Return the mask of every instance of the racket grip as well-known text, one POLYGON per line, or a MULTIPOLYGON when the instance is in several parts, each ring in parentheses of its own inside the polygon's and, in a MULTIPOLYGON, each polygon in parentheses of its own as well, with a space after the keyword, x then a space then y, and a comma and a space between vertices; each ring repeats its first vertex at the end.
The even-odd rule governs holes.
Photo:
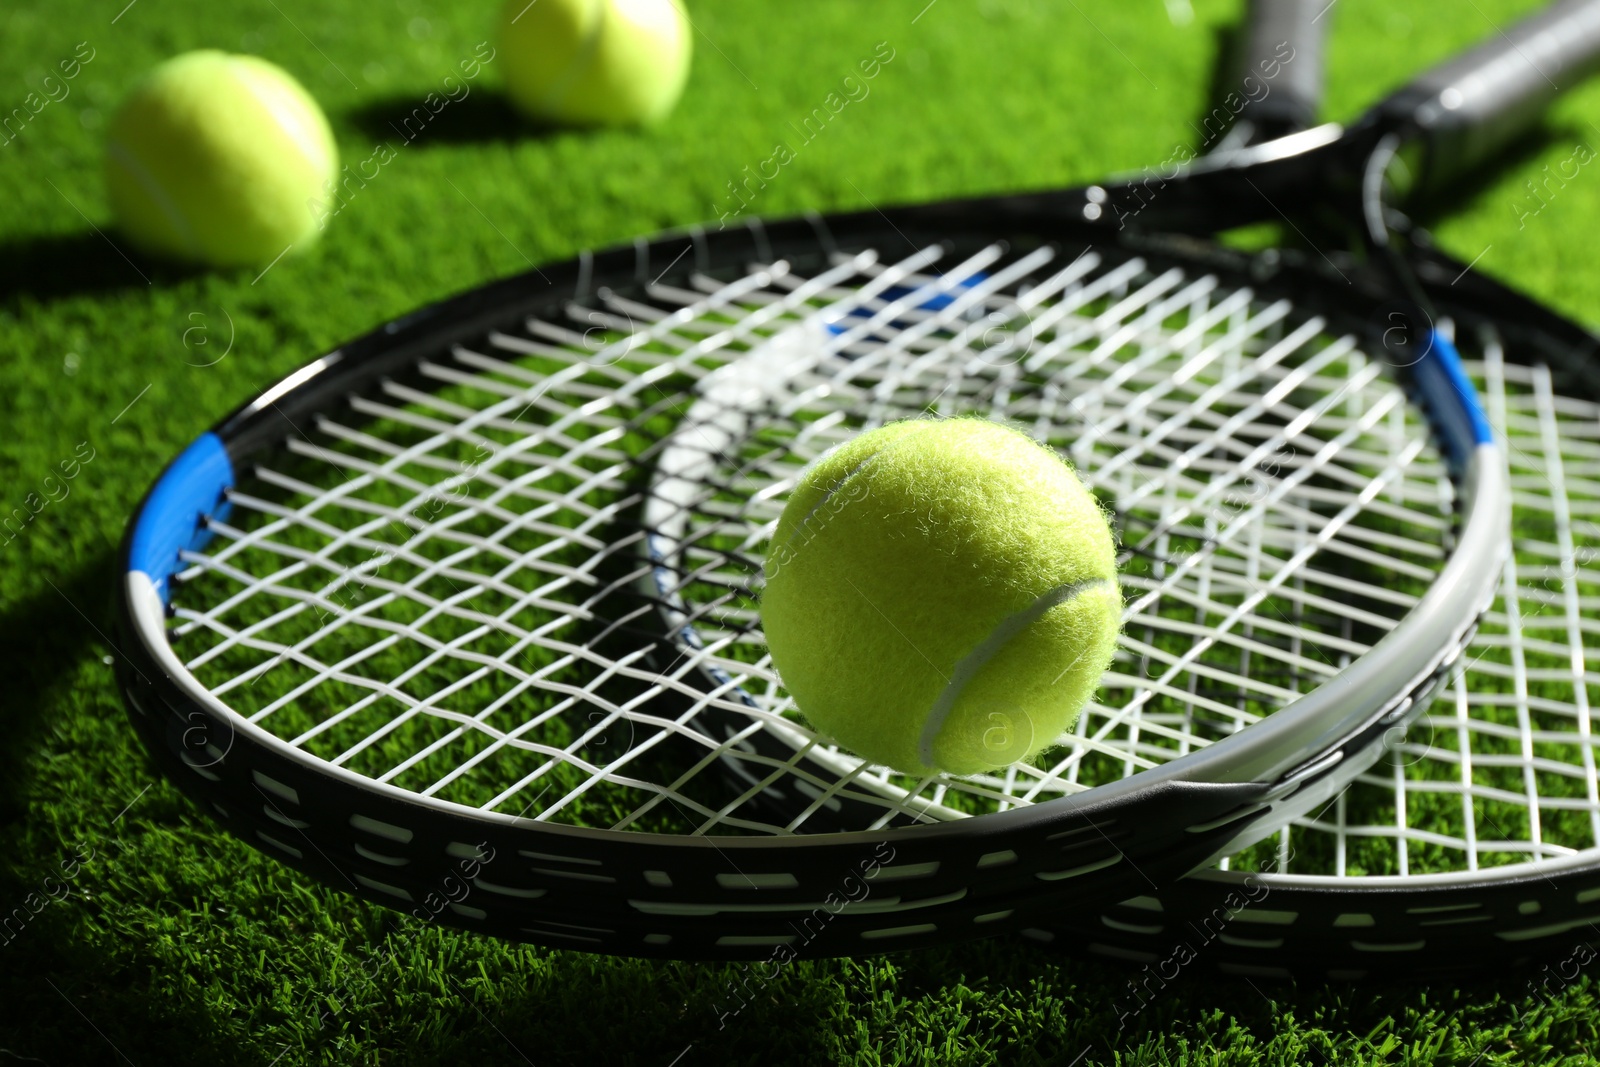
POLYGON ((1325 33, 1333 5, 1326 0, 1250 0, 1241 76, 1246 101, 1240 116, 1279 134, 1294 132, 1314 125, 1323 95, 1325 33))
POLYGON ((1378 105, 1372 114, 1383 124, 1408 130, 1420 139, 1423 149, 1419 181, 1426 186, 1438 186, 1484 162, 1532 126, 1547 106, 1560 95, 1600 67, 1600 0, 1564 0, 1490 37, 1484 44, 1419 76, 1378 105))

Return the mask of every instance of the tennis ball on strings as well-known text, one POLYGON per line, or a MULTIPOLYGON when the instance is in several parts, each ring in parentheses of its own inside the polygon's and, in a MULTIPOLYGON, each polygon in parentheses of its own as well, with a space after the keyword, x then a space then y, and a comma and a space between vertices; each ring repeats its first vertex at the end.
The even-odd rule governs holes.
POLYGON ((687 15, 678 0, 508 0, 501 14, 499 35, 509 97, 518 108, 537 120, 568 125, 627 125, 652 123, 664 117, 677 102, 687 78, 691 53, 691 36, 687 15))
POLYGON ((1071 728, 1110 663, 1118 635, 1122 602, 1116 579, 1114 540, 1104 513, 1066 461, 1018 431, 979 418, 906 420, 863 434, 827 454, 805 471, 783 511, 767 557, 761 616, 773 662, 802 714, 816 729, 868 760, 908 773, 974 774, 1029 758, 1071 728))
POLYGON ((307 91, 286 71, 260 58, 208 50, 183 54, 158 66, 128 97, 109 126, 106 172, 110 202, 122 232, 145 251, 171 258, 219 266, 262 265, 313 242, 320 232, 311 204, 337 175, 337 148, 325 115, 307 91))

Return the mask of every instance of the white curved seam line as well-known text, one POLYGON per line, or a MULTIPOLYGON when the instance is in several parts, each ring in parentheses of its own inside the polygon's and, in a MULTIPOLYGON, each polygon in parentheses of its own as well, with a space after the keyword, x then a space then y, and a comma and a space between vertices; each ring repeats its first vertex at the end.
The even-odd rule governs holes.
POLYGON ((847 472, 841 479, 828 489, 824 496, 812 507, 790 533, 779 549, 787 549, 801 533, 807 530, 813 518, 821 508, 834 498, 862 469, 884 454, 889 448, 884 448, 865 457, 847 472))
POLYGON ((573 57, 566 68, 545 93, 540 101, 540 110, 553 111, 561 104, 578 80, 592 65, 598 49, 598 43, 605 26, 609 4, 600 5, 600 13, 593 26, 574 50, 573 57))
POLYGON ((325 146, 314 121, 297 100, 278 86, 246 78, 245 83, 246 92, 276 120, 277 124, 288 136, 306 162, 315 165, 316 161, 325 154, 325 146))
POLYGON ((805 517, 799 522, 781 547, 788 548, 802 532, 808 528, 812 519, 826 504, 837 496, 851 480, 867 466, 890 452, 895 450, 903 443, 902 439, 889 442, 875 452, 865 457, 853 467, 836 483, 826 493, 807 513, 805 517))
MULTIPOLYGON (((1379 474, 1364 493, 1338 514, 1330 518, 1321 536, 1283 564, 1269 579, 1268 583, 1231 612, 1215 626, 1218 634, 1228 632, 1243 618, 1248 617, 1257 604, 1272 594, 1287 580, 1295 575, 1307 559, 1357 514, 1413 457, 1402 453, 1392 469, 1379 474)), ((1101 739, 1137 713, 1154 695, 1154 688, 1144 688, 1096 730, 1096 739, 1101 739)), ((1215 644, 1215 637, 1209 637, 1198 642, 1156 679, 1156 686, 1165 685, 1215 644)), ((1155 594, 1149 594, 1124 610, 1124 626, 1137 621, 1138 612, 1155 594)), ((1319 458, 1339 444, 1336 439, 1317 454, 1319 458)), ((1286 492, 1293 478, 1278 487, 1274 494, 1286 492)), ((1422 442, 1412 442, 1417 451, 1423 447, 1422 442)), ((1032 792, 1023 799, 1032 800, 1032 792)))
POLYGON ((1091 578, 1061 585, 1037 597, 1032 604, 1001 621, 989 635, 956 664, 949 680, 932 707, 919 739, 919 756, 925 766, 933 766, 933 743, 967 684, 1018 634, 1050 610, 1089 589, 1114 584, 1107 578, 1091 578))
POLYGON ((199 255, 201 250, 198 238, 191 225, 176 203, 138 159, 119 142, 113 139, 108 143, 108 152, 115 159, 133 176, 147 196, 155 203, 186 245, 186 250, 192 255, 199 255))

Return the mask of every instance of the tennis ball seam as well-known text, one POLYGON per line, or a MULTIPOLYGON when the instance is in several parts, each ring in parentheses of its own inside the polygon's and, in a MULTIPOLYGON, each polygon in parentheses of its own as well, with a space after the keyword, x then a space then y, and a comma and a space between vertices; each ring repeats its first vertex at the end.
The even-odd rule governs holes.
POLYGON ((551 84, 539 103, 539 108, 547 113, 556 113, 566 98, 582 77, 592 66, 598 53, 598 48, 610 11, 610 0, 600 0, 599 14, 590 30, 579 43, 566 69, 551 84))
POLYGON ((809 528, 811 521, 824 507, 844 490, 847 484, 869 465, 896 450, 906 443, 918 431, 913 431, 911 435, 892 440, 863 458, 839 478, 792 529, 778 551, 793 551, 794 547, 804 547, 804 542, 797 546, 793 543, 809 528))
POLYGON ((779 523, 778 549, 768 554, 763 614, 773 657, 808 724, 863 758, 915 775, 939 770, 963 776, 1021 759, 1051 745, 1079 714, 1113 655, 1123 607, 1115 574, 1114 536, 1094 494, 1052 448, 1005 424, 976 419, 914 419, 881 426, 840 447, 845 454, 819 458, 800 478, 779 523), (898 605, 905 596, 909 622, 935 631, 925 649, 884 610, 871 588, 898 605), (865 589, 851 575, 857 565, 867 567, 865 589), (989 713, 1006 708, 1003 724, 989 713), (838 525, 835 537, 814 536, 838 525))
POLYGON ((933 746, 966 686, 1011 640, 1053 608, 1068 602, 1089 590, 1113 585, 1109 578, 1095 577, 1065 583, 1043 593, 1029 605, 1003 619, 955 665, 945 686, 931 708, 919 738, 918 753, 924 767, 935 767, 933 746))
POLYGON ((809 530, 810 523, 817 514, 844 489, 848 482, 866 467, 889 450, 885 448, 864 458, 842 476, 813 506, 801 520, 797 522, 779 549, 790 548, 801 535, 809 530))
POLYGON ((243 88, 250 98, 272 117, 294 146, 302 161, 314 167, 324 148, 314 122, 306 121, 313 117, 296 108, 299 102, 285 85, 266 80, 270 75, 249 64, 242 64, 237 74, 243 88))
POLYGON ((137 156, 119 140, 113 138, 108 141, 108 153, 131 175, 141 188, 167 219, 191 256, 202 255, 202 247, 197 234, 188 218, 162 185, 137 156))
POLYGON ((293 76, 265 60, 207 49, 176 56, 154 69, 119 108, 106 141, 105 176, 113 209, 127 236, 153 254, 221 266, 267 262, 317 237, 317 219, 305 204, 337 175, 337 143, 317 102, 293 76))

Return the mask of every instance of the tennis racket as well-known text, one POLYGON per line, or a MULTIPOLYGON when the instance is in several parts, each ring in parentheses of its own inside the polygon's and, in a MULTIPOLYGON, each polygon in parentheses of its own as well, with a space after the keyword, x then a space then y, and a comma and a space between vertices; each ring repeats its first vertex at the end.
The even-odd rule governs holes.
POLYGON ((1594 958, 1591 946, 1600 936, 1600 810, 1592 718, 1600 656, 1592 609, 1600 581, 1600 376, 1594 335, 1527 304, 1524 315, 1485 320, 1465 303, 1452 308, 1461 329, 1476 333, 1483 358, 1469 367, 1511 460, 1514 553, 1504 565, 1496 601, 1464 657, 1464 668, 1417 721, 1396 735, 1392 752, 1330 803, 1215 868, 1071 922, 1056 920, 1031 935, 1156 968, 1186 950, 1222 970, 1257 975, 1311 974, 1341 978, 1457 975, 1551 960, 1526 977, 1531 991, 1552 997, 1594 958))
POLYGON ((1324 90, 1326 36, 1333 18, 1334 5, 1290 0, 1249 0, 1237 67, 1239 78, 1211 113, 1202 120, 1201 136, 1216 145, 1211 151, 1221 156, 1234 150, 1303 131, 1317 122, 1324 90), (1237 108, 1238 114, 1232 125, 1224 126, 1227 114, 1237 108))
MULTIPOLYGON (((1599 528, 1585 508, 1593 475, 1599 388, 1592 332, 1474 275, 1445 288, 1447 307, 1482 358, 1469 366, 1512 464, 1516 541, 1485 627, 1466 654, 1463 671, 1415 725, 1395 733, 1391 755, 1324 807, 1213 868, 1079 919, 1055 919, 1029 935, 1138 963, 1158 972, 1190 954, 1223 971, 1272 977, 1454 976, 1553 959, 1529 978, 1530 989, 1551 995, 1593 957, 1586 948, 1600 930, 1600 837, 1596 837, 1597 787, 1588 737, 1594 694, 1582 679, 1596 658, 1583 616, 1593 589, 1599 528)), ((1277 127, 1289 133, 1314 115, 1319 94, 1309 85, 1277 127)), ((1517 43, 1524 59, 1562 77, 1536 39, 1517 43)), ((1464 267, 1429 249, 1427 271, 1455 281, 1464 267)))
MULTIPOLYGON (((318 359, 216 425, 163 472, 129 523, 118 612, 130 653, 118 673, 132 719, 167 772, 235 835, 326 882, 428 919, 545 944, 664 957, 748 958, 863 953, 1039 927, 1041 915, 1128 898, 1258 839, 1337 793, 1382 753, 1382 737, 1415 714, 1457 658, 1489 600, 1506 545, 1506 468, 1450 342, 1426 323, 1431 281, 1411 278, 1411 244, 1387 230, 1379 174, 1411 140, 1421 107, 1403 91, 1349 132, 1328 127, 1218 155, 1183 171, 1056 192, 690 230, 544 267, 415 313, 318 359), (787 491, 807 462, 864 428, 922 413, 1004 418, 1063 451, 1113 512, 1123 548, 1124 634, 1116 662, 1081 722, 1034 763, 969 778, 910 779, 852 757, 806 727, 771 667, 758 628, 761 557, 787 491), (1226 251, 1206 235, 1279 216, 1274 204, 1317 205, 1352 224, 1352 253, 1226 251), (1387 306, 1397 288, 1414 294, 1396 329, 1387 306)), ((1433 78, 1497 87, 1423 142, 1427 177, 1450 173, 1517 130, 1553 90, 1506 65, 1503 46, 1433 78)))

